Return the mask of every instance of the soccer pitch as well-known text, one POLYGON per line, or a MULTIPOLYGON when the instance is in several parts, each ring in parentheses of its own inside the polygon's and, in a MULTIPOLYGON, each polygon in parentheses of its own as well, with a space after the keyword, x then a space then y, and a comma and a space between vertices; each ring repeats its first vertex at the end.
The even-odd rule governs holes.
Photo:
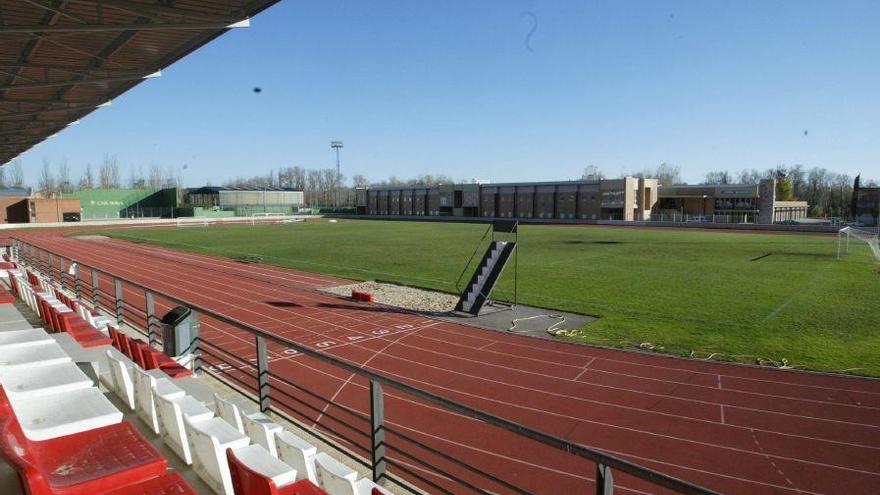
MULTIPOLYGON (((835 261, 836 238, 828 236, 787 235, 648 229, 521 225, 519 241, 519 301, 525 304, 589 314, 600 318, 568 337, 578 341, 618 347, 648 347, 660 352, 750 363, 785 363, 796 368, 880 375, 880 274, 866 246, 852 244, 851 253, 841 261, 835 261)), ((331 224, 323 220, 288 224, 136 229, 103 232, 112 237, 208 254, 235 257, 258 255, 264 263, 363 280, 375 279, 454 292, 456 280, 487 226, 461 223, 343 220, 331 224)), ((506 271, 494 297, 501 299, 513 292, 512 264, 506 271)))

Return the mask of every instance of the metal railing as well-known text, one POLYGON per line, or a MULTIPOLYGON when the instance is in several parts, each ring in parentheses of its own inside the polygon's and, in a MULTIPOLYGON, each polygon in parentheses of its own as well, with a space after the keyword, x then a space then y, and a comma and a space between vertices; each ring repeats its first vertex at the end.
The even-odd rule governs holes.
POLYGON ((673 223, 708 223, 731 224, 753 224, 757 222, 757 213, 748 210, 748 212, 725 214, 709 214, 705 215, 693 214, 686 214, 666 212, 660 213, 652 213, 649 220, 650 222, 673 223))
POLYGON ((543 490, 551 492, 613 494, 616 474, 623 473, 623 478, 653 493, 678 493, 692 495, 718 495, 714 491, 633 463, 616 456, 534 429, 463 403, 454 401, 387 375, 362 368, 359 364, 336 357, 222 314, 206 307, 44 249, 19 238, 13 238, 12 252, 15 259, 114 315, 119 323, 127 323, 145 335, 151 344, 159 343, 157 310, 160 306, 183 305, 197 313, 201 326, 219 329, 226 325, 228 331, 253 338, 253 358, 242 356, 240 351, 227 349, 225 344, 199 337, 192 347, 194 371, 206 373, 240 391, 264 412, 270 411, 307 426, 316 437, 338 446, 353 459, 371 470, 374 482, 386 479, 400 483, 412 483, 433 493, 507 493, 528 494, 543 490), (461 448, 443 448, 446 443, 434 441, 419 430, 386 420, 387 397, 404 406, 393 413, 405 415, 418 404, 476 420, 467 424, 475 431, 474 436, 489 435, 502 449, 504 436, 518 448, 546 455, 546 462, 557 472, 569 466, 574 471, 576 488, 569 490, 531 480, 511 467, 516 459, 508 459, 508 465, 492 469, 477 467, 477 455, 461 454, 461 448), (271 370, 270 345, 276 354, 306 358, 330 367, 322 373, 347 372, 368 390, 369 413, 361 412, 341 399, 311 390, 305 381, 271 370), (593 465, 593 480, 584 470, 593 465))

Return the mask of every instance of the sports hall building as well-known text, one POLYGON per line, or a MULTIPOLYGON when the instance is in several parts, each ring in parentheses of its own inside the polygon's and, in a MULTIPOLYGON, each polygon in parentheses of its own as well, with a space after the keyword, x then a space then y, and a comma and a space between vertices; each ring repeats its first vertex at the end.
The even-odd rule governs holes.
POLYGON ((774 180, 766 180, 757 185, 706 185, 660 186, 658 179, 631 177, 605 180, 485 184, 450 184, 431 187, 401 186, 358 188, 356 202, 358 214, 370 216, 428 216, 472 218, 514 218, 532 220, 596 221, 601 220, 638 221, 720 221, 734 223, 762 223, 793 222, 807 217, 808 203, 800 201, 776 201, 774 180))
POLYGON ((865 188, 861 188, 856 191, 854 200, 856 208, 855 215, 857 221, 865 225, 880 225, 880 187, 869 187, 865 188))

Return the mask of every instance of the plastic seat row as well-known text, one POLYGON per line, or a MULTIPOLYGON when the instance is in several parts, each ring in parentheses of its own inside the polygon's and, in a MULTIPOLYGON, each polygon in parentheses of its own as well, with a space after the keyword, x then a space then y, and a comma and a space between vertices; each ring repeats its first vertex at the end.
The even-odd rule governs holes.
MULTIPOLYGON (((188 395, 159 370, 145 370, 135 361, 128 362, 111 351, 106 352, 111 366, 115 392, 129 408, 135 411, 154 433, 160 435, 163 441, 179 458, 192 467, 199 477, 217 493, 226 495, 255 493, 234 488, 226 451, 259 446, 251 444, 252 439, 219 417, 203 403, 188 395)), ((322 493, 311 489, 312 481, 296 484, 295 470, 285 466, 283 471, 288 475, 277 480, 285 483, 285 493, 322 493)), ((267 430, 276 431, 266 424, 267 430)))
POLYGON ((48 327, 57 332, 63 331, 68 333, 79 343, 84 347, 93 347, 112 344, 110 338, 103 332, 95 328, 88 322, 79 317, 65 302, 59 300, 58 296, 63 297, 59 292, 57 297, 49 293, 35 294, 41 317, 48 327))
POLYGON ((37 312, 49 328, 54 331, 64 331, 71 334, 75 340, 85 347, 92 347, 111 344, 109 338, 103 331, 111 320, 107 318, 93 315, 91 311, 85 305, 74 300, 56 288, 50 283, 28 271, 28 280, 36 279, 39 283, 33 284, 24 284, 14 272, 9 271, 12 290, 25 300, 29 306, 37 312))
POLYGON ((327 454, 322 452, 293 432, 285 430, 263 413, 245 413, 237 403, 215 394, 215 405, 218 415, 241 433, 247 434, 260 449, 252 449, 239 455, 239 450, 226 453, 233 473, 237 470, 252 483, 258 483, 254 473, 247 472, 247 466, 241 457, 265 468, 256 471, 263 474, 263 489, 253 493, 285 493, 278 479, 278 460, 290 467, 299 479, 307 479, 315 484, 319 484, 331 495, 381 495, 389 493, 367 478, 357 479, 357 472, 327 454))
POLYGON ((17 472, 23 491, 31 495, 60 494, 64 495, 105 493, 117 495, 147 493, 155 494, 172 487, 180 494, 195 494, 177 474, 166 474, 167 462, 130 423, 122 421, 122 416, 42 328, 7 332, 0 334, 0 454, 17 472))
POLYGON ((145 370, 152 370, 157 369, 163 372, 172 378, 178 378, 192 375, 192 371, 178 363, 162 352, 154 348, 148 343, 128 336, 119 331, 116 327, 110 326, 109 332, 112 345, 132 361, 145 370))
POLYGON ((108 330, 114 347, 128 358, 130 363, 107 351, 116 394, 157 434, 161 435, 163 442, 185 462, 217 493, 227 495, 285 494, 380 495, 388 493, 368 479, 357 480, 358 473, 324 453, 318 453, 316 448, 292 432, 285 430, 263 413, 244 414, 240 406, 215 394, 214 403, 218 417, 204 404, 187 395, 168 378, 162 365, 182 367, 146 343, 129 337, 109 325, 108 330), (318 488, 320 483, 327 492, 318 488))
MULTIPOLYGON (((167 462, 129 422, 122 421, 69 434, 46 439, 34 439, 23 430, 18 413, 4 391, 10 384, 5 375, 0 392, 0 454, 17 472, 24 491, 30 495, 87 495, 99 493, 118 495, 154 494, 158 493, 195 494, 186 482, 175 473, 166 473, 167 462)), ((67 394, 55 392, 51 395, 40 395, 41 403, 54 405, 54 412, 82 407, 82 398, 78 395, 68 402, 52 400, 60 396, 71 397, 67 394)), ((95 391, 95 388, 87 387, 76 391, 95 391)))
POLYGON ((258 412, 245 414, 235 402, 215 395, 214 404, 217 416, 206 405, 187 395, 170 380, 154 370, 144 370, 134 363, 128 364, 108 351, 118 394, 172 450, 200 476, 216 493, 228 495, 237 494, 270 494, 317 493, 309 486, 320 484, 332 495, 353 495, 370 494, 379 487, 369 480, 357 480, 357 473, 336 461, 293 433, 285 430, 266 415, 258 412), (258 484, 264 489, 255 490, 258 484), (236 475, 240 478, 237 486, 236 475))

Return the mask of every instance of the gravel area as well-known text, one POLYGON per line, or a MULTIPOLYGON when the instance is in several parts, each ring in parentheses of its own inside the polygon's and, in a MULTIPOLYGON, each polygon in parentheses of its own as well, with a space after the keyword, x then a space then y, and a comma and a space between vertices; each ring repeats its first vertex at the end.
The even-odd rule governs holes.
POLYGON ((353 290, 367 292, 373 295, 374 302, 420 312, 443 313, 453 311, 458 301, 458 297, 454 295, 433 291, 386 283, 380 283, 372 281, 357 283, 320 289, 335 295, 350 297, 353 290))
POLYGON ((75 239, 82 240, 104 240, 111 239, 107 236, 101 235, 80 235, 75 237, 77 238, 75 239))

